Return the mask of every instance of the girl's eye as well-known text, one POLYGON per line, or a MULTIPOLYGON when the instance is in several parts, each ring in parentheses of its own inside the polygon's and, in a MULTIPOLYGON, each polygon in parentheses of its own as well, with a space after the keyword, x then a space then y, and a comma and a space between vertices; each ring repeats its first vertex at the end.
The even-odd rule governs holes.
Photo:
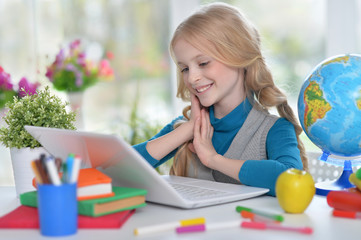
POLYGON ((205 66, 210 62, 208 61, 209 62, 204 62, 199 64, 199 66, 203 67, 204 66, 205 66))
POLYGON ((182 68, 181 71, 183 73, 189 70, 189 68, 185 67, 187 68, 182 68))

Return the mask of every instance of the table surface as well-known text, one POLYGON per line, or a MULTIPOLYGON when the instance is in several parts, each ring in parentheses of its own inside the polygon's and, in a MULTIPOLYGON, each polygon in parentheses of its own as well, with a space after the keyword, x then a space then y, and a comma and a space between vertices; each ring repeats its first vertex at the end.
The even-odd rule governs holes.
MULTIPOLYGON (((275 239, 279 240, 286 239, 319 239, 331 240, 342 239, 348 240, 355 239, 360 239, 361 231, 361 219, 355 219, 337 218, 332 216, 332 209, 327 204, 325 197, 315 196, 310 205, 303 214, 285 214, 280 207, 276 198, 267 196, 263 196, 254 198, 215 206, 187 210, 149 203, 145 207, 138 209, 132 217, 119 229, 82 229, 78 230, 77 234, 67 237, 55 239, 85 239, 87 240, 96 239, 108 240, 111 239, 155 239, 159 240, 164 239, 240 239, 275 239), (282 225, 297 226, 308 226, 313 228, 314 232, 310 235, 301 234, 296 232, 290 232, 274 230, 257 230, 241 228, 239 227, 195 233, 177 234, 173 231, 169 231, 139 236, 134 236, 133 232, 135 228, 185 219, 201 217, 205 217, 207 223, 213 223, 229 221, 240 219, 240 215, 234 210, 237 205, 244 206, 277 214, 283 214, 285 220, 282 225)), ((16 196, 14 187, 0 187, 0 216, 4 215, 20 205, 19 200, 16 196)), ((43 237, 38 229, 0 229, 0 239, 54 239, 52 238, 43 237)))

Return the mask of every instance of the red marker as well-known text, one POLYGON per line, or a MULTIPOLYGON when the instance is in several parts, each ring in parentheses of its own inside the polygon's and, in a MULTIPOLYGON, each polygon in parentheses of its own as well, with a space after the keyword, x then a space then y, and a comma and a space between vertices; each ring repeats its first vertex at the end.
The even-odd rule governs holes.
POLYGON ((354 212, 348 211, 336 210, 337 209, 333 210, 333 216, 337 217, 352 218, 357 219, 361 219, 361 212, 354 212))

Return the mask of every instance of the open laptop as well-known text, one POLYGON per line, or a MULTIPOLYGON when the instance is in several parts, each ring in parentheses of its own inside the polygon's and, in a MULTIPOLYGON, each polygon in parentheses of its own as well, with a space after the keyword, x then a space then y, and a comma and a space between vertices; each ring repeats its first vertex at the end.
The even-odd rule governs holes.
POLYGON ((34 138, 38 140, 47 151, 55 157, 66 159, 69 153, 73 153, 82 157, 83 163, 83 167, 94 167, 111 177, 114 186, 122 186, 127 187, 142 188, 148 191, 146 200, 150 202, 183 208, 195 208, 213 205, 245 199, 262 195, 268 192, 268 189, 252 187, 241 185, 223 183, 184 177, 171 176, 167 175, 162 176, 131 146, 121 138, 115 135, 111 135, 53 128, 26 126, 24 127, 34 138))

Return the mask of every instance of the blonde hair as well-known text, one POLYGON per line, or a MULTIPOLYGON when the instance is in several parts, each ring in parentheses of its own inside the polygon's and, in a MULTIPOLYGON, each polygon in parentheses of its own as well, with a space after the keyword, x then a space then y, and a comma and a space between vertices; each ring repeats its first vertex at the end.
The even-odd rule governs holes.
MULTIPOLYGON (((308 163, 304 147, 298 136, 302 133, 302 129, 298 122, 296 117, 288 103, 286 97, 274 83, 273 78, 269 69, 266 64, 261 52, 261 48, 260 35, 254 26, 235 8, 229 5, 222 3, 215 3, 204 6, 180 24, 175 31, 170 44, 170 51, 171 55, 175 60, 173 50, 174 46, 178 39, 182 38, 191 44, 200 51, 229 66, 245 69, 244 82, 244 87, 248 98, 255 108, 266 111, 272 107, 276 107, 280 117, 284 117, 294 125, 301 157, 304 169, 308 170, 308 163)), ((193 157, 187 146, 189 142, 179 148, 174 158, 173 165, 169 174, 187 176, 187 167, 193 157)), ((177 96, 186 101, 190 101, 190 93, 182 79, 182 74, 179 68, 177 69, 178 85, 177 96)), ((183 110, 183 114, 189 121, 189 113, 190 107, 188 106, 183 110)))

